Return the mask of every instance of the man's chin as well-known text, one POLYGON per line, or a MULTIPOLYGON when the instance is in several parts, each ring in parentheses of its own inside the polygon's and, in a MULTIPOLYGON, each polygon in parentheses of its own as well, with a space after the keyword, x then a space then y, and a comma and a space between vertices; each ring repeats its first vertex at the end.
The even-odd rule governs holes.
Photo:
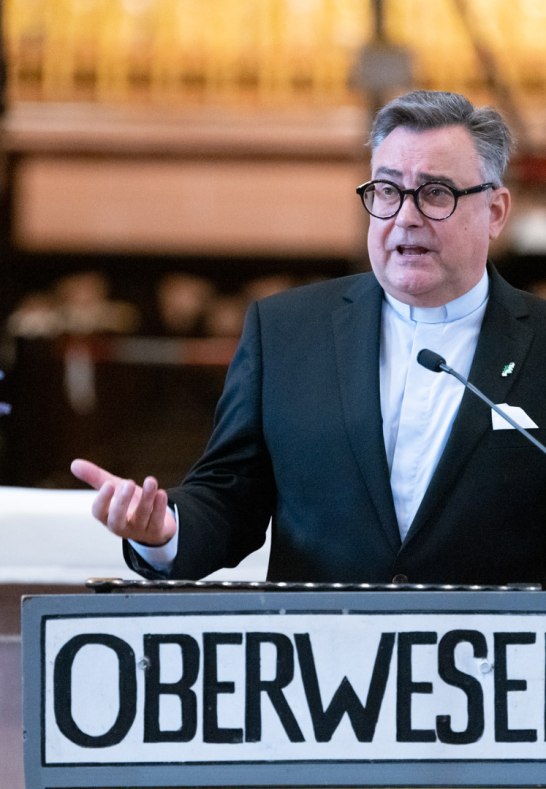
POLYGON ((431 276, 430 272, 414 272, 409 277, 407 271, 404 276, 400 276, 388 282, 384 286, 385 290, 402 302, 415 306, 438 306, 445 303, 443 299, 441 285, 435 277, 431 276))

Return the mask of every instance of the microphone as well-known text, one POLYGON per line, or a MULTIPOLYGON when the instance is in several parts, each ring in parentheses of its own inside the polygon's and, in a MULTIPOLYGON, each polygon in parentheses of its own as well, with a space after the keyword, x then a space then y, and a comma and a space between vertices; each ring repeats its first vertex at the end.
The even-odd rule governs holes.
POLYGON ((417 355, 417 360, 420 365, 433 372, 445 372, 451 375, 461 382, 462 384, 476 395, 492 409, 523 435, 532 443, 546 455, 546 447, 542 444, 524 428, 517 423, 514 419, 495 404, 482 392, 463 376, 448 365, 443 357, 437 353, 429 349, 421 349, 417 355))

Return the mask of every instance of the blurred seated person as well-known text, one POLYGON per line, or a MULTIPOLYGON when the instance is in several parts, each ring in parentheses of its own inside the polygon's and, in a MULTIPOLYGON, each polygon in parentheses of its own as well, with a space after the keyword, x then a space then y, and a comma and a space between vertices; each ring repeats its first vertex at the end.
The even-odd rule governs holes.
POLYGON ((10 336, 30 338, 36 337, 53 338, 63 334, 72 335, 83 335, 109 333, 132 333, 139 325, 139 314, 136 306, 124 301, 112 300, 109 295, 109 284, 107 278, 99 272, 90 271, 65 276, 54 283, 47 291, 31 293, 25 296, 7 320, 7 331, 10 336))
POLYGON ((206 278, 187 274, 173 272, 165 275, 160 279, 156 293, 160 322, 163 331, 168 335, 193 336, 200 336, 203 332, 204 323, 211 301, 215 297, 216 289, 212 282, 206 278))
POLYGON ((107 278, 104 274, 94 271, 88 271, 63 277, 56 284, 53 290, 54 297, 62 320, 64 333, 71 334, 117 333, 124 334, 133 332, 138 328, 139 316, 136 306, 124 301, 114 300, 109 295, 110 286, 107 278))

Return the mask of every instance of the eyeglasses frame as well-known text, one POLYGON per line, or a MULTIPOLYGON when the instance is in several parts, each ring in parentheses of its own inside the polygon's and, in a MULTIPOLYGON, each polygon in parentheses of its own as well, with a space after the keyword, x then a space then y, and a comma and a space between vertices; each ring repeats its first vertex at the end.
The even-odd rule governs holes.
POLYGON ((494 189, 499 188, 492 182, 486 182, 473 187, 460 190, 442 181, 427 181, 415 189, 402 189, 395 183, 387 179, 374 179, 360 185, 356 188, 356 192, 359 196, 363 206, 369 215, 382 220, 388 220, 394 218, 402 208, 406 195, 412 195, 416 207, 419 212, 428 219, 432 221, 444 221, 453 215, 457 207, 459 198, 463 196, 479 193, 491 188, 494 189), (431 217, 424 213, 420 207, 418 201, 418 196, 421 190, 432 184, 438 184, 446 188, 453 194, 454 200, 454 205, 452 210, 447 216, 439 218, 431 217), (364 193, 366 189, 376 183, 384 183, 388 184, 396 189, 400 196, 400 202, 399 206, 395 212, 387 216, 378 216, 372 213, 367 207, 364 201, 364 193))

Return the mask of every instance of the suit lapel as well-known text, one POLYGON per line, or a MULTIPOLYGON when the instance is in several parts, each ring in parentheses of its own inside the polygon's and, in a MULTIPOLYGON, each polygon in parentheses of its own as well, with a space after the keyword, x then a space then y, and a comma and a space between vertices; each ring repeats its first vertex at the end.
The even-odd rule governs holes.
POLYGON ((383 436, 379 383, 379 351, 382 299, 382 291, 374 277, 364 277, 346 295, 344 305, 332 314, 338 376, 345 422, 349 441, 382 526, 394 551, 400 548, 400 539, 393 502, 383 436))
MULTIPOLYGON (((518 293, 507 284, 495 272, 491 271, 491 287, 489 301, 468 380, 482 391, 496 404, 507 402, 509 393, 522 370, 523 364, 532 340, 533 332, 519 319, 528 313, 525 303, 518 293), (513 374, 502 376, 504 366, 514 361, 513 374)), ((404 546, 428 522, 433 522, 434 513, 442 504, 444 497, 460 476, 471 453, 486 432, 492 429, 491 409, 473 393, 466 390, 445 449, 422 502, 409 531, 404 546)))

